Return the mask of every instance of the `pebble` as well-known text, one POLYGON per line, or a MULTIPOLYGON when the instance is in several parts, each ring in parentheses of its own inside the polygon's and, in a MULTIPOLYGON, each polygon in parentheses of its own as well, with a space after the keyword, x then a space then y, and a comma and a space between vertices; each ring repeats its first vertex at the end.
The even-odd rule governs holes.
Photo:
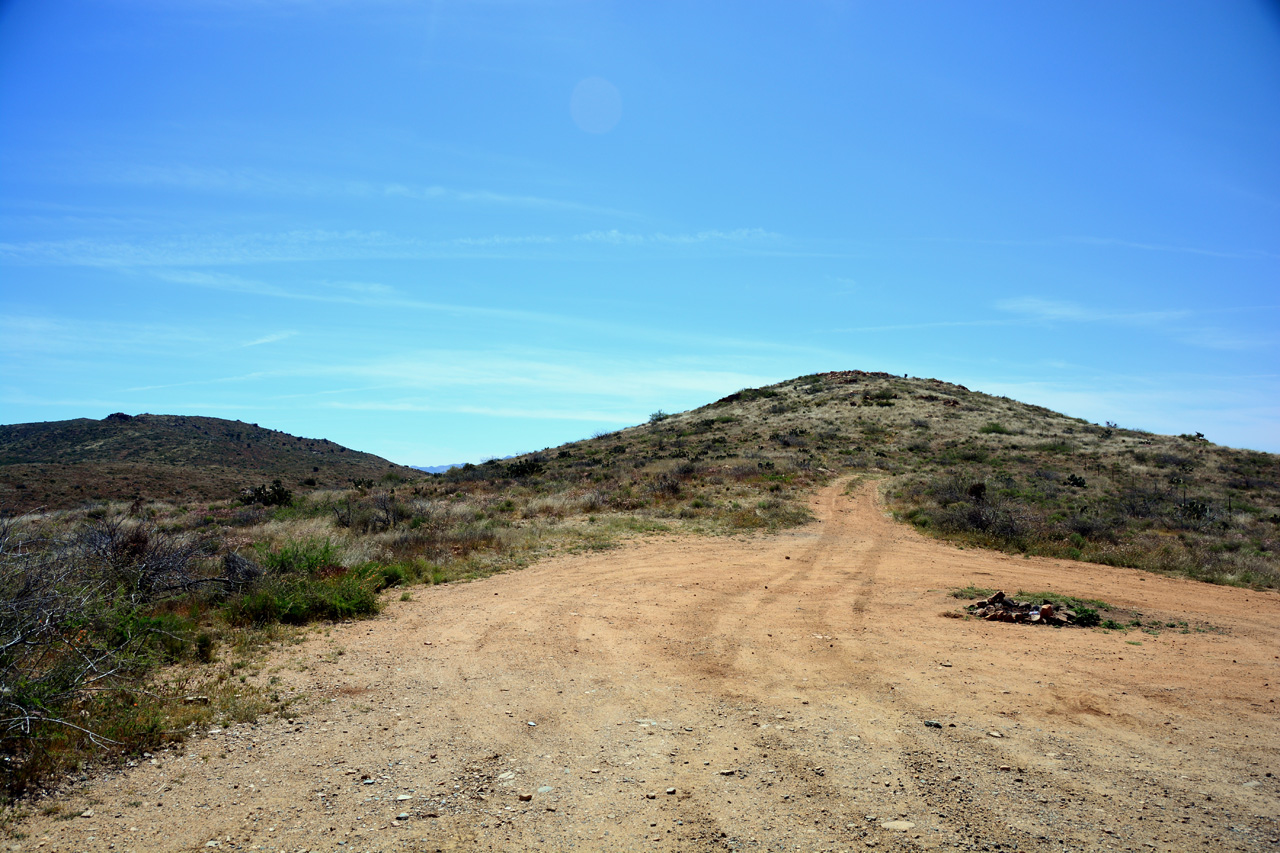
POLYGON ((731 769, 720 770, 720 775, 725 776, 731 776, 735 775, 736 771, 737 770, 731 769))
POLYGON ((396 816, 396 820, 408 820, 410 816, 407 812, 401 812, 396 816))
POLYGON ((1002 738, 1005 736, 1001 732, 993 730, 987 733, 989 737, 998 738, 1002 738))
POLYGON ((537 788, 538 793, 543 793, 541 794, 549 793, 553 791, 553 787, 548 785, 544 785, 537 788))
POLYGON ((517 799, 521 802, 530 802, 533 798, 533 794, 519 794, 517 799))
POLYGON ((676 788, 672 787, 668 787, 664 792, 668 795, 673 795, 677 792, 676 788))
POLYGON ((396 800, 399 801, 406 801, 414 799, 411 795, 402 795, 397 795, 396 800))
POLYGON ((881 828, 888 830, 907 831, 916 827, 913 822, 905 820, 892 820, 880 824, 881 828))
POLYGON ((942 728, 942 724, 938 721, 932 720, 927 720, 923 723, 926 727, 937 728, 942 728))

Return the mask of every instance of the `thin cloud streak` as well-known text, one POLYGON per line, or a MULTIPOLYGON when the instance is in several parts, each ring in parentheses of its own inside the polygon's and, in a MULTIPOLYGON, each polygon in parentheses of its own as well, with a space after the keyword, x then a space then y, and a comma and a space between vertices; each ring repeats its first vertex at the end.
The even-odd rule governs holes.
MULTIPOLYGON (((611 247, 691 247, 701 245, 720 245, 748 249, 755 245, 781 240, 781 236, 756 227, 731 230, 707 230, 689 234, 631 233, 613 230, 564 235, 497 235, 482 237, 463 237, 433 241, 376 231, 314 229, 215 237, 187 235, 146 243, 79 238, 19 243, 0 243, 0 261, 14 264, 122 268, 210 266, 293 261, 346 260, 419 260, 477 256, 474 250, 584 245, 611 247)), ((480 257, 503 257, 487 253, 480 257)))
POLYGON ((1129 325, 1158 325, 1189 317, 1191 312, 1183 310, 1175 311, 1143 312, 1107 312, 1086 308, 1075 303, 1031 297, 1020 297, 996 301, 995 306, 996 310, 1023 315, 1029 319, 1051 321, 1094 322, 1105 322, 1129 325))
POLYGON ((415 185, 397 182, 383 183, 359 180, 340 181, 308 177, 290 176, 250 169, 198 168, 187 166, 133 166, 114 171, 106 178, 107 182, 141 186, 159 186, 207 192, 298 197, 398 198, 428 202, 439 201, 600 215, 635 219, 637 214, 619 209, 560 199, 479 189, 459 189, 436 185, 415 185))
POLYGON ((394 402, 362 402, 358 403, 330 402, 322 404, 326 408, 349 410, 394 412, 422 412, 478 415, 490 417, 564 421, 601 422, 624 424, 633 424, 638 421, 634 415, 616 412, 541 409, 497 408, 458 405, 454 406, 392 401, 394 402))
POLYGON ((241 346, 246 348, 279 342, 295 336, 299 333, 295 331, 284 331, 277 333, 271 334, 242 344, 241 346))

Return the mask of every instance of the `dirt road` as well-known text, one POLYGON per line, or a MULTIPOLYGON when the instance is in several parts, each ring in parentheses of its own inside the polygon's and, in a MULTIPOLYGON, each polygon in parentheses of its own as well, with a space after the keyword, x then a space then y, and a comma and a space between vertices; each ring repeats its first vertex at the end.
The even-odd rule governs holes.
POLYGON ((519 850, 1280 850, 1280 597, 1085 564, 994 555, 929 541, 886 518, 869 484, 850 497, 834 486, 814 498, 817 523, 773 537, 647 539, 610 552, 562 557, 485 581, 420 589, 373 622, 344 624, 281 652, 270 674, 311 696, 302 718, 219 730, 68 794, 66 811, 92 810, 92 818, 28 818, 21 849, 62 850, 519 850), (1158 632, 1039 628, 939 617, 960 604, 946 592, 967 585, 1098 597, 1180 626, 1158 632))

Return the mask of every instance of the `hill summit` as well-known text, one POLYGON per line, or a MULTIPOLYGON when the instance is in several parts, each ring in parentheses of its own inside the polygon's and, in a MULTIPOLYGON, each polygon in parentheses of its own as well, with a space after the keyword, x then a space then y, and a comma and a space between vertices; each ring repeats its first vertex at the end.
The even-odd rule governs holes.
POLYGON ((417 472, 371 454, 356 451, 325 439, 304 438, 254 424, 211 417, 114 413, 100 420, 82 419, 0 426, 0 506, 21 511, 36 507, 63 508, 94 499, 132 499, 136 497, 174 501, 224 499, 248 487, 279 478, 289 488, 350 486, 352 480, 376 480, 390 473, 399 477, 416 476, 417 472))

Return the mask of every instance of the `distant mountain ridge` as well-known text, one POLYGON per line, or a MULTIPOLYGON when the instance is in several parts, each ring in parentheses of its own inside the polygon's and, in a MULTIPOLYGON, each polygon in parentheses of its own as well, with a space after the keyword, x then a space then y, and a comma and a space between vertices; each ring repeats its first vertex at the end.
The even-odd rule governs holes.
POLYGON ((408 466, 425 473, 437 474, 444 473, 455 468, 463 467, 466 463, 454 463, 445 465, 429 466, 408 466))
POLYGON ((353 479, 378 479, 390 474, 399 478, 416 476, 416 471, 371 454, 356 451, 325 439, 306 438, 240 421, 194 416, 115 413, 100 420, 82 419, 0 426, 0 506, 13 509, 66 507, 91 499, 125 499, 137 496, 168 500, 227 498, 237 494, 241 489, 278 478, 289 488, 349 486, 353 479))

